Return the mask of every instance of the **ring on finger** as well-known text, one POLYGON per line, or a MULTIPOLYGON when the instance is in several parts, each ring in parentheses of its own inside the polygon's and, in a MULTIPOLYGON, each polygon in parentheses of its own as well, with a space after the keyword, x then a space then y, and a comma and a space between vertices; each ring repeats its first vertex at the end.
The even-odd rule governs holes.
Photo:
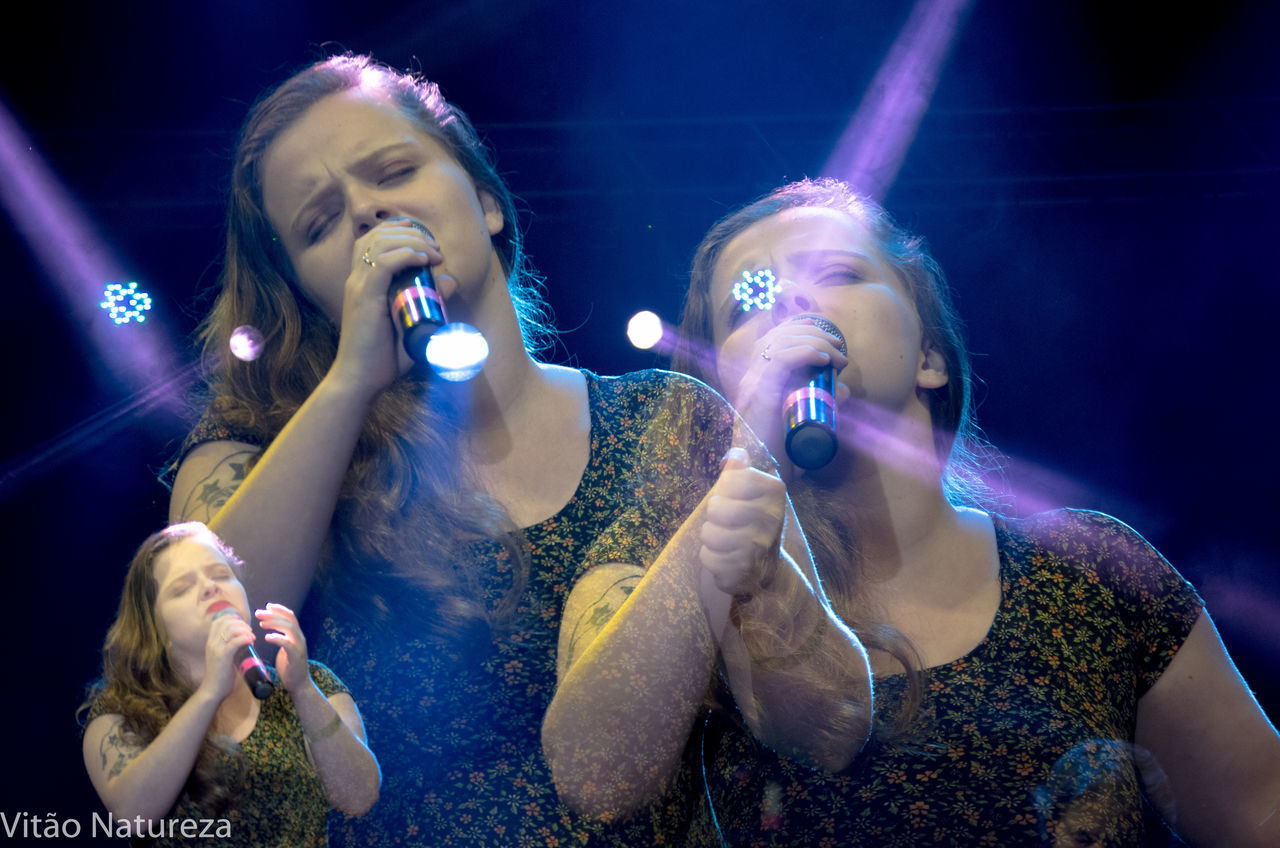
POLYGON ((376 267, 375 261, 370 257, 368 249, 365 249, 361 257, 364 262, 371 267, 376 267))
POLYGON ((772 358, 769 353, 770 348, 772 344, 767 344, 762 350, 760 354, 762 358, 766 361, 772 361, 772 358))

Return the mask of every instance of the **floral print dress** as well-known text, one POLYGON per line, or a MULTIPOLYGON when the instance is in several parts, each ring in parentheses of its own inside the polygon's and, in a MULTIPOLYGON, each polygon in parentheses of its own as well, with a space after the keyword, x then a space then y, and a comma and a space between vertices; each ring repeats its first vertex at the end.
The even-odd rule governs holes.
MULTIPOLYGON (((926 671, 923 702, 910 731, 900 738, 875 739, 843 773, 831 775, 806 769, 758 745, 731 711, 708 716, 701 744, 706 757, 707 790, 690 843, 735 846, 987 846, 1120 846, 1177 844, 1142 793, 1154 796, 1164 789, 1158 763, 1133 744, 1138 700, 1161 675, 1201 614, 1202 602, 1190 585, 1143 539, 1123 523, 1094 511, 1058 510, 1019 520, 994 518, 999 554, 1002 601, 986 638, 966 656, 926 671)), ((876 714, 881 724, 891 724, 906 688, 904 675, 876 679, 876 714)))

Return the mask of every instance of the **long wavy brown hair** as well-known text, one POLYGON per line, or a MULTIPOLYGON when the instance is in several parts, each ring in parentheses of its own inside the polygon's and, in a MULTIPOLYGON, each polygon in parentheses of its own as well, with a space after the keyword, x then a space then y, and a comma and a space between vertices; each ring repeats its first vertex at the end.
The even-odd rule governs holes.
MULTIPOLYGON (((962 328, 945 275, 921 237, 904 229, 877 202, 857 194, 845 183, 832 179, 808 179, 786 184, 721 218, 704 237, 695 252, 672 367, 696 377, 725 392, 729 387, 720 386, 715 364, 711 284, 715 267, 728 243, 752 224, 791 208, 816 207, 842 210, 867 227, 882 255, 906 287, 921 319, 924 342, 934 347, 946 361, 948 384, 928 393, 936 453, 943 464, 942 485, 947 498, 956 505, 989 507, 997 501, 984 478, 997 468, 996 455, 975 424, 972 397, 974 379, 962 328)), ((788 488, 834 608, 867 646, 891 655, 907 672, 907 691, 891 731, 906 730, 922 698, 921 664, 916 650, 901 632, 867 615, 859 589, 857 541, 846 517, 828 507, 832 501, 809 476, 802 476, 788 488)))
MULTIPOLYGON (((200 330, 208 388, 199 400, 234 437, 268 445, 316 388, 337 354, 338 328, 297 289, 291 264, 264 211, 261 165, 269 146, 313 105, 329 95, 355 89, 375 91, 387 96, 415 126, 437 139, 461 165, 477 187, 491 195, 503 213, 504 229, 493 237, 528 351, 543 349, 550 337, 538 279, 525 261, 515 199, 495 168, 494 160, 465 114, 443 97, 435 83, 383 66, 364 56, 341 55, 319 62, 294 75, 252 107, 235 152, 227 221, 226 259, 219 293, 200 330), (251 363, 225 356, 233 332, 244 324, 257 328, 264 336, 263 353, 251 363)), ((502 621, 527 578, 527 557, 503 510, 484 496, 457 461, 462 417, 452 408, 450 394, 435 381, 410 373, 383 392, 368 415, 339 495, 326 555, 316 582, 331 604, 359 606, 361 612, 386 621, 393 599, 405 599, 404 580, 427 591, 413 596, 427 606, 415 610, 415 617, 442 635, 459 632, 469 623, 502 621), (479 600, 478 558, 465 555, 469 545, 495 541, 518 566, 504 601, 488 607, 479 600)))
MULTIPOLYGON (((117 613, 102 647, 102 677, 91 685, 78 713, 82 715, 96 704, 98 714, 117 714, 124 718, 119 731, 124 741, 141 749, 151 743, 193 693, 194 686, 174 664, 166 648, 166 637, 155 613, 158 588, 154 570, 160 555, 181 540, 194 539, 221 552, 239 577, 242 564, 230 549, 201 522, 176 524, 150 535, 139 547, 127 570, 117 613)), ((228 808, 242 782, 243 766, 239 745, 225 735, 210 731, 205 737, 184 791, 197 807, 213 816, 228 808)))

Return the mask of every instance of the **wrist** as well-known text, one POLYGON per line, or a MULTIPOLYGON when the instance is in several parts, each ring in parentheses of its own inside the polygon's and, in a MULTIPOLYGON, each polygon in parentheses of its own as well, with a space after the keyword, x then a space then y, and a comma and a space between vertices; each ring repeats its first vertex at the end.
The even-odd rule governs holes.
POLYGON ((335 403, 345 406, 356 406, 363 413, 373 402, 385 387, 376 385, 370 380, 358 373, 349 373, 336 358, 333 364, 321 380, 314 393, 335 403))

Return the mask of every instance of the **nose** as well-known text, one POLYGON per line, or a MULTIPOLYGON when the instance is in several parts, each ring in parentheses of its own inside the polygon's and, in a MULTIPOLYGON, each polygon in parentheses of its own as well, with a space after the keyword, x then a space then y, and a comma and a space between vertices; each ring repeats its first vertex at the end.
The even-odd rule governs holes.
POLYGON ((783 279, 780 284, 780 289, 776 296, 774 305, 771 311, 775 325, 782 323, 796 315, 815 311, 813 299, 801 287, 791 280, 783 279))
POLYGON ((377 197, 373 193, 361 192, 350 196, 348 200, 350 207, 357 237, 366 233, 380 222, 395 216, 392 211, 377 197))
POLYGON ((210 577, 206 576, 202 578, 200 590, 200 597, 202 600, 210 597, 216 593, 217 584, 215 580, 210 577))

